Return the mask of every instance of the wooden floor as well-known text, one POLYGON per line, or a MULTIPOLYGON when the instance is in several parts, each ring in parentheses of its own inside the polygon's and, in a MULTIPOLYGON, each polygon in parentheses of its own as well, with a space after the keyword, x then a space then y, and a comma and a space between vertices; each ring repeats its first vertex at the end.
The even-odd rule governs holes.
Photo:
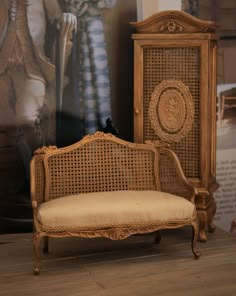
POLYGON ((187 295, 215 296, 220 295, 225 296, 236 295, 236 236, 231 236, 218 229, 214 234, 208 234, 208 243, 198 243, 198 248, 202 254, 199 260, 194 260, 190 248, 191 229, 187 227, 181 229, 164 231, 161 243, 157 245, 153 244, 154 235, 140 236, 134 236, 122 241, 111 241, 107 239, 83 239, 79 238, 53 239, 50 243, 50 254, 42 256, 42 267, 40 276, 33 275, 34 257, 31 234, 22 234, 0 235, 0 295, 49 296, 78 296, 82 295, 97 296, 134 296, 149 295, 162 296, 171 295, 180 296, 187 295))

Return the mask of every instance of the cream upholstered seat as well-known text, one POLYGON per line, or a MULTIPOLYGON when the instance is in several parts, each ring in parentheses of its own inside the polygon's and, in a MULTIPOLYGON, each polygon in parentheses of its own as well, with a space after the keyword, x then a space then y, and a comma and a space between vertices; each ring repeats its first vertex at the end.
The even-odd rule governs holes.
POLYGON ((163 192, 157 191, 113 191, 109 192, 101 192, 80 194, 67 196, 49 201, 42 204, 39 208, 37 216, 40 223, 45 229, 58 231, 61 230, 65 231, 73 229, 101 229, 109 227, 119 227, 146 226, 163 224, 172 222, 177 223, 191 221, 195 214, 195 209, 194 204, 184 198, 163 192))
MULTIPOLYGON (((72 145, 63 148, 49 147, 43 147, 37 150, 31 162, 31 197, 34 216, 34 246, 37 262, 35 269, 35 274, 39 274, 40 270, 39 247, 41 238, 45 238, 44 251, 48 251, 48 237, 55 237, 79 236, 88 238, 99 237, 105 237, 115 240, 124 239, 135 234, 156 233, 160 229, 176 228, 189 225, 193 228, 192 245, 193 256, 197 258, 201 255, 195 248, 198 235, 198 220, 194 201, 197 191, 187 180, 184 175, 177 157, 174 152, 167 147, 156 143, 137 144, 122 140, 110 134, 98 132, 93 135, 87 135, 80 141, 72 145)), ((161 237, 157 233, 155 242, 161 237)))

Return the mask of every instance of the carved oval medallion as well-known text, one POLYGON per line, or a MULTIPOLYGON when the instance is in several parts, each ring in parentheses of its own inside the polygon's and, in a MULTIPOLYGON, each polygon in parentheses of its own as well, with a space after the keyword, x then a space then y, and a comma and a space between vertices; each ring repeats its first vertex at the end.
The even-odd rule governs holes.
POLYGON ((149 114, 151 125, 154 130, 155 134, 162 140, 168 142, 179 142, 191 130, 194 118, 194 106, 191 94, 187 86, 184 85, 181 81, 171 80, 166 80, 157 85, 152 95, 149 106, 149 114))
POLYGON ((179 131, 182 127, 183 126, 186 115, 185 103, 183 98, 181 94, 175 89, 169 89, 162 94, 159 100, 159 102, 157 108, 157 112, 159 116, 159 120, 163 127, 167 132, 175 132, 179 131))

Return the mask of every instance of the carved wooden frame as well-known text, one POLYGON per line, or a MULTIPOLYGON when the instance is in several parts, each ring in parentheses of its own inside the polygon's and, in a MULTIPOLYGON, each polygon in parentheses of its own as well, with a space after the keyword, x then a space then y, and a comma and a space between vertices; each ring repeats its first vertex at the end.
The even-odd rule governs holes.
MULTIPOLYGON (((181 142, 181 136, 186 137, 185 144, 192 124, 192 115, 197 119, 196 111, 194 115, 191 107, 188 107, 189 118, 183 131, 182 135, 178 131, 177 126, 173 134, 170 127, 166 129, 163 125, 163 119, 157 118, 156 106, 159 104, 161 92, 158 92, 158 86, 165 82, 158 80, 156 95, 154 89, 150 99, 145 96, 145 84, 149 77, 145 77, 145 53, 147 49, 186 48, 197 48, 200 56, 199 63, 199 81, 200 85, 199 94, 199 121, 193 123, 200 125, 199 132, 199 172, 197 176, 187 176, 190 183, 197 187, 199 192, 196 202, 200 224, 200 241, 206 241, 206 227, 210 232, 214 232, 213 220, 216 209, 216 204, 213 197, 213 193, 219 186, 216 180, 216 71, 217 41, 218 37, 216 31, 217 26, 214 22, 202 20, 182 11, 174 11, 170 10, 156 13, 140 22, 130 22, 131 26, 137 31, 132 36, 134 43, 134 142, 141 143, 150 140, 154 140, 167 141, 173 149, 181 142), (153 128, 155 135, 158 134, 157 138, 151 139, 149 136, 154 137, 149 130, 149 125, 153 128), (147 111, 147 100, 151 100, 148 112, 148 120, 146 115, 147 111), (145 106, 145 117, 144 119, 144 108, 145 106), (146 137, 145 132, 149 135, 146 137)), ((174 77, 166 77, 162 80, 181 80, 174 77)), ((188 99, 191 106, 191 94, 184 97, 188 99)))
POLYGON ((40 253, 39 248, 41 239, 44 238, 44 252, 48 252, 48 241, 49 237, 72 237, 76 236, 88 238, 99 237, 105 237, 114 240, 119 240, 124 239, 134 234, 141 234, 154 232, 160 230, 160 229, 177 228, 188 225, 192 226, 193 231, 191 248, 195 259, 199 258, 200 254, 196 249, 196 244, 199 232, 197 215, 196 210, 191 218, 184 220, 175 220, 150 222, 144 225, 140 224, 118 226, 107 226, 100 229, 99 228, 83 229, 78 227, 64 228, 50 228, 40 223, 37 217, 40 204, 48 200, 48 193, 45 189, 47 181, 47 174, 45 166, 49 156, 55 154, 63 154, 81 147, 86 143, 91 143, 98 140, 105 139, 115 143, 121 143, 127 147, 144 150, 150 150, 157 154, 159 148, 162 153, 170 154, 171 158, 175 164, 176 176, 178 187, 184 187, 192 194, 189 194, 188 199, 193 203, 197 192, 195 188, 189 184, 184 175, 177 157, 169 148, 164 147, 165 145, 160 145, 157 143, 153 143, 138 144, 125 141, 118 138, 110 134, 105 134, 101 132, 98 132, 93 135, 87 135, 80 141, 67 147, 57 149, 55 146, 46 147, 36 150, 35 154, 31 162, 31 198, 33 211, 34 231, 34 249, 36 257, 36 266, 34 270, 35 274, 40 274, 40 253))
POLYGON ((191 130, 194 119, 194 105, 191 94, 187 86, 184 85, 181 81, 169 80, 164 80, 158 85, 157 85, 151 97, 149 105, 149 114, 151 125, 155 132, 160 138, 163 142, 178 142, 191 130))

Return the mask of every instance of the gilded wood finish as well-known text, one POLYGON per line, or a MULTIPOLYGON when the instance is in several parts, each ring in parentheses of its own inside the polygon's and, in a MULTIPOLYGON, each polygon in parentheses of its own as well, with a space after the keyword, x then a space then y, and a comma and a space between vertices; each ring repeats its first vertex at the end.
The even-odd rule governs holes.
POLYGON ((140 22, 132 22, 131 25, 138 31, 132 35, 134 42, 134 142, 141 143, 145 141, 164 141, 168 142, 179 158, 185 174, 191 184, 197 187, 199 191, 196 204, 200 221, 200 241, 207 241, 205 230, 207 226, 210 232, 214 231, 213 219, 216 208, 213 193, 218 187, 215 177, 216 173, 216 43, 217 37, 215 33, 216 26, 214 22, 201 20, 180 11, 165 11, 156 14, 140 22), (176 105, 173 112, 166 109, 168 105, 172 108, 176 105))
POLYGON ((169 220, 164 223, 160 221, 150 222, 144 225, 140 224, 135 224, 123 226, 112 226, 106 225, 100 229, 92 227, 84 229, 80 227, 68 227, 52 228, 41 224, 37 217, 37 215, 40 205, 46 201, 62 197, 70 194, 120 190, 157 190, 181 196, 189 200, 193 203, 197 192, 196 188, 191 185, 185 177, 176 154, 167 147, 158 143, 151 143, 141 144, 126 142, 110 134, 106 134, 98 132, 93 135, 89 135, 73 145, 67 147, 55 149, 55 147, 43 148, 35 154, 31 162, 31 193, 32 205, 34 216, 34 246, 37 263, 35 269, 35 274, 39 274, 40 270, 40 259, 39 245, 42 237, 46 238, 44 245, 44 251, 48 252, 48 237, 60 237, 77 236, 89 238, 96 237, 106 237, 115 240, 125 239, 131 235, 138 233, 145 233, 154 232, 166 228, 177 228, 187 225, 191 225, 193 229, 192 246, 192 251, 196 259, 201 255, 196 249, 196 243, 198 236, 198 229, 197 212, 191 218, 184 220, 169 220), (132 172, 138 180, 135 188, 129 173, 125 177, 120 173, 125 171, 125 165, 132 168, 132 172), (93 180, 86 178, 84 183, 83 176, 88 176, 88 174, 93 175, 93 180), (65 181, 70 171, 70 184, 65 181), (134 171, 133 163, 138 163, 139 167, 134 171), (143 168, 139 165, 143 163, 143 168))

